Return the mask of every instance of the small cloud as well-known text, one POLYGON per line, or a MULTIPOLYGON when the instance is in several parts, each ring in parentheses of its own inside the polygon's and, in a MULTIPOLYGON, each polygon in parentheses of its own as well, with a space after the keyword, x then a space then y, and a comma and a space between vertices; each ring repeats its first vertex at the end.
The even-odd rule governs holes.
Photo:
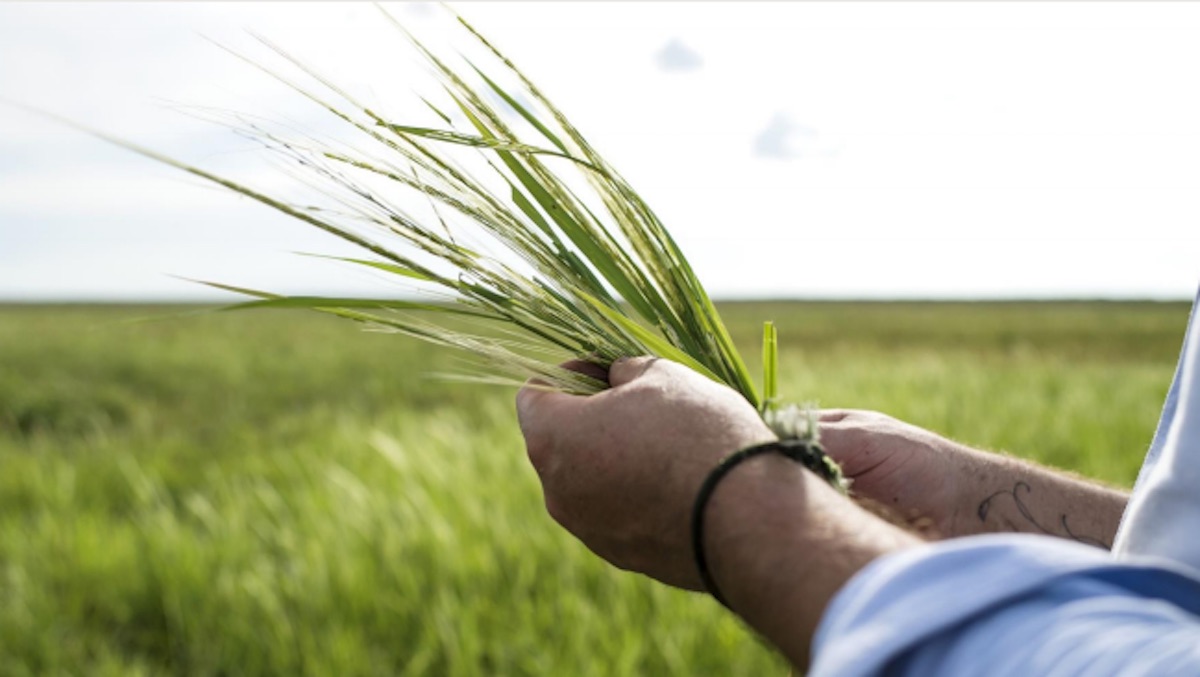
POLYGON ((435 2, 406 2, 401 4, 403 11, 412 16, 422 18, 432 16, 434 9, 435 2))
POLYGON ((703 59, 699 53, 685 45, 677 38, 672 38, 664 47, 655 54, 655 62, 661 70, 668 72, 686 72, 698 70, 703 67, 703 59))
POLYGON ((798 124, 785 113, 777 112, 764 129, 755 136, 753 144, 753 151, 756 156, 771 159, 788 160, 804 157, 832 157, 840 152, 841 146, 812 128, 798 124))

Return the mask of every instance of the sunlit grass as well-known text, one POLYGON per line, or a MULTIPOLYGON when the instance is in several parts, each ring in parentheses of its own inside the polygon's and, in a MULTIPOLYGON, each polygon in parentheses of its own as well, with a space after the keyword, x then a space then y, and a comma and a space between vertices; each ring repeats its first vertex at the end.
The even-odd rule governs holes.
MULTIPOLYGON (((543 510, 539 486, 526 461, 507 389, 467 388, 424 376, 453 365, 453 356, 423 343, 361 333, 327 317, 279 310, 122 326, 112 321, 162 310, 44 307, 0 309, 0 628, 0 674, 337 674, 512 675, 788 674, 781 661, 710 600, 610 569, 555 525, 543 510)), ((799 399, 819 391, 823 405, 877 408, 979 446, 1011 451, 1127 485, 1131 483, 1161 407, 1188 314, 1184 304, 921 305, 917 304, 753 304, 721 307, 744 351, 761 343, 760 317, 772 317, 781 330, 779 395, 799 399)))

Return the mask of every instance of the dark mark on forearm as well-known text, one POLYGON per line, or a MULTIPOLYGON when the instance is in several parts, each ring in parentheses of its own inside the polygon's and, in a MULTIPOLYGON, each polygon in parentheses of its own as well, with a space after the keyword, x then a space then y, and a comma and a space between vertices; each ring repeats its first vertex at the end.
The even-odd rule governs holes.
MULTIPOLYGON (((1011 490, 1003 490, 995 492, 983 500, 976 509, 980 522, 986 522, 993 505, 993 501, 1002 497, 1011 497, 1022 518, 1040 532, 1050 536, 1065 537, 1086 544, 1107 549, 1111 549, 1111 545, 1097 539, 1075 533, 1069 525, 1067 513, 1061 514, 1059 520, 1062 532, 1058 533, 1046 528, 1035 518, 1023 499, 1022 494, 1027 495, 1032 493, 1032 487, 1026 481, 1017 481, 1011 490)), ((1003 517, 1004 521, 1015 531, 1021 530, 1009 518, 1003 517)))

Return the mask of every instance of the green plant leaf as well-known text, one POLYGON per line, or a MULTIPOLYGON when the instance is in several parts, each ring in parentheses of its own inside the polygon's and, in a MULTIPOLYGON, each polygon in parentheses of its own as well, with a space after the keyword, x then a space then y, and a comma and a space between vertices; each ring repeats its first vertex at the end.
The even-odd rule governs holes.
POLYGON ((370 267, 394 274, 425 281, 437 281, 441 278, 411 268, 391 263, 354 258, 301 252, 301 255, 350 263, 370 267))
POLYGON ((607 306, 594 298, 585 296, 585 300, 589 302, 595 310, 603 315, 610 321, 627 331, 643 344, 651 354, 678 362, 698 372, 719 383, 725 383, 722 379, 693 357, 671 344, 662 337, 654 333, 623 314, 607 306))
POLYGON ((762 352, 763 372, 762 407, 766 409, 774 406, 777 396, 778 358, 778 344, 776 327, 772 321, 766 321, 763 325, 763 347, 762 352))

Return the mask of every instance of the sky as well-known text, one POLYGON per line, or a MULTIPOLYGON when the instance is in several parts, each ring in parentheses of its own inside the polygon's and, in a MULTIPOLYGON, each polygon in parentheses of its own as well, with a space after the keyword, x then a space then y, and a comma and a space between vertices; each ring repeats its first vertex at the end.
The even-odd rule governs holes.
MULTIPOLYGON (((712 295, 719 298, 1192 298, 1200 277, 1200 3, 790 3, 478 2, 453 5, 518 64, 643 196, 671 230, 712 295)), ((262 187, 284 185, 260 152, 225 129, 181 112, 179 103, 266 115, 318 132, 331 127, 328 118, 214 43, 263 59, 273 56, 247 29, 280 44, 400 120, 419 103, 423 73, 396 45, 400 40, 371 5, 352 3, 0 3, 0 99, 37 106, 262 187)), ((343 243, 259 205, 20 109, 0 103, 0 300, 204 300, 224 297, 183 278, 206 279, 288 293, 380 295, 380 277, 294 252, 352 253, 343 243)), ((446 15, 436 4, 395 3, 391 13, 436 48, 455 46, 446 15)))

